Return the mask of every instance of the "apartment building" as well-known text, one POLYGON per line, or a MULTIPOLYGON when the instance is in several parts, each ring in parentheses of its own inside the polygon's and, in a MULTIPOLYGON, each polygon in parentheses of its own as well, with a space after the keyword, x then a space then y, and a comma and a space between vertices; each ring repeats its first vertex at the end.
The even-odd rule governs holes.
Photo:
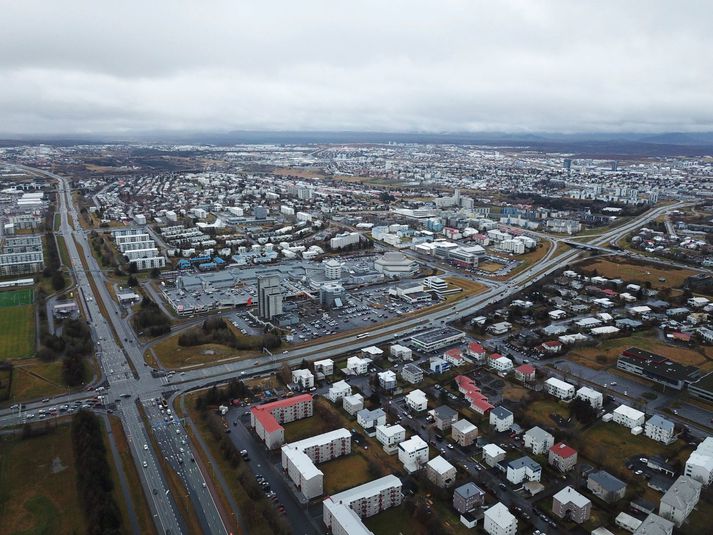
POLYGON ((428 461, 429 449, 428 445, 419 435, 415 435, 408 439, 398 444, 398 457, 407 472, 412 473, 418 470, 428 461))
POLYGON ((383 449, 389 454, 395 454, 398 450, 398 445, 406 439, 406 430, 401 425, 395 424, 397 425, 378 425, 376 428, 376 439, 383 445, 383 449))
POLYGON ((368 533, 368 531, 359 531, 366 529, 360 521, 357 523, 354 514, 349 513, 349 509, 356 514, 357 519, 367 518, 387 509, 402 504, 402 482, 395 475, 389 475, 384 477, 347 490, 327 498, 323 503, 323 519, 324 523, 333 535, 352 535, 362 533, 368 533))
POLYGON ((396 359, 407 361, 412 360, 412 350, 408 347, 396 344, 390 346, 390 356, 396 359))
POLYGON ((451 436, 454 441, 462 447, 468 447, 476 441, 478 434, 478 428, 469 421, 465 419, 461 419, 451 425, 451 436))
POLYGON ((496 444, 485 444, 482 449, 483 455, 483 460, 488 466, 493 467, 497 465, 501 461, 505 458, 506 452, 505 450, 501 448, 496 444))
POLYGON ((4 276, 25 274, 41 272, 44 268, 44 260, 42 240, 41 236, 20 236, 18 237, 8 237, 0 240, 0 275, 4 276))
POLYGON ((653 415, 646 423, 644 429, 644 434, 648 437, 664 444, 669 444, 675 440, 675 427, 673 422, 658 415, 653 415))
POLYGON ((571 400, 575 395, 575 386, 559 379, 553 377, 545 380, 545 388, 548 393, 561 400, 571 400))
POLYGON ((469 482, 456 488, 453 495, 453 506, 455 510, 462 514, 466 513, 475 509, 484 503, 485 492, 481 489, 473 482, 469 482))
POLYGON ((446 405, 441 405, 428 412, 433 417, 436 428, 442 431, 447 431, 458 419, 458 412, 446 405))
POLYGON ((334 363, 332 359, 322 359, 324 360, 314 361, 314 370, 316 374, 321 374, 324 376, 331 376, 334 372, 334 363))
POLYGON ((517 532, 517 520, 515 516, 511 514, 507 507, 503 503, 499 502, 484 512, 484 521, 483 528, 486 533, 490 535, 515 535, 517 532))
POLYGON ((412 411, 417 412, 425 411, 427 408, 428 399, 425 393, 419 389, 415 389, 406 395, 405 398, 406 404, 412 411))
POLYGON ((435 485, 441 488, 447 488, 454 484, 456 476, 456 468, 444 458, 439 455, 426 463, 425 468, 425 472, 428 479, 435 485))
POLYGON ((314 387, 314 376, 309 369, 300 369, 292 371, 292 382, 297 385, 301 389, 308 389, 314 387))
POLYGON ((713 482, 713 437, 706 437, 689 456, 685 466, 684 475, 690 477, 706 486, 713 482))
POLYGON ((622 481, 605 471, 602 470, 590 473, 587 479, 587 488, 595 495, 607 503, 613 503, 623 498, 626 492, 626 484, 622 481))
POLYGON ((356 356, 352 356, 347 359, 347 369, 354 375, 363 375, 367 373, 369 364, 371 363, 371 359, 356 356))
POLYGON ((407 363, 409 364, 404 365, 401 371, 402 378, 406 381, 411 384, 419 384, 423 379, 424 374, 422 368, 417 365, 412 363, 407 363))
POLYGON ((613 411, 612 416, 613 421, 630 429, 643 426, 645 421, 645 415, 644 413, 626 405, 622 404, 613 411))
POLYGON ((334 403, 343 398, 352 395, 352 390, 350 385, 344 380, 340 380, 340 381, 333 383, 329 389, 327 395, 328 399, 334 403))
POLYGON ((376 426, 383 425, 386 423, 386 413, 380 408, 370 410, 365 408, 357 412, 357 423, 364 429, 368 436, 374 436, 376 432, 376 426))
POLYGON ((577 462, 577 451, 561 442, 554 445, 549 449, 548 456, 548 460, 549 464, 557 468, 562 472, 566 472, 574 468, 577 462))
POLYGON ((354 416, 360 411, 364 408, 364 399, 361 394, 357 393, 352 395, 342 397, 342 405, 345 411, 352 416, 354 416))
POLYGON ((377 374, 379 383, 379 385, 383 390, 390 391, 395 389, 397 385, 397 378, 395 373, 391 370, 386 370, 377 374))
POLYGON ((525 456, 511 461, 507 463, 507 467, 506 476, 509 481, 514 484, 518 484, 524 481, 540 481, 542 469, 540 465, 529 457, 525 456))
POLYGON ((563 519, 567 517, 580 525, 590 518, 592 504, 590 500, 575 490, 570 486, 566 486, 553 496, 552 510, 555 515, 563 519))
POLYGON ((591 405, 593 409, 597 410, 602 408, 603 404, 603 397, 602 393, 595 390, 586 386, 584 386, 577 390, 576 396, 577 398, 587 402, 591 405))
POLYGON ((274 449, 284 444, 284 429, 281 424, 313 416, 313 397, 309 394, 305 394, 253 407, 251 411, 251 425, 255 430, 256 434, 263 440, 268 449, 274 449))
POLYGON ((326 433, 282 446, 281 450, 282 466, 297 487, 308 500, 323 494, 323 474, 315 465, 351 453, 351 433, 345 429, 338 429, 326 433))
POLYGON ((494 427, 497 432, 504 432, 510 429, 514 422, 514 417, 512 412, 501 405, 490 410, 489 419, 490 425, 494 427))
POLYGON ((685 520, 693 510, 699 500, 702 487, 701 483, 685 475, 681 475, 661 498, 659 506, 659 514, 660 516, 673 522, 677 527, 681 527, 685 520))
POLYGON ((554 436, 537 426, 536 426, 528 430, 524 435, 524 446, 534 454, 543 454, 549 450, 554 444, 554 436))

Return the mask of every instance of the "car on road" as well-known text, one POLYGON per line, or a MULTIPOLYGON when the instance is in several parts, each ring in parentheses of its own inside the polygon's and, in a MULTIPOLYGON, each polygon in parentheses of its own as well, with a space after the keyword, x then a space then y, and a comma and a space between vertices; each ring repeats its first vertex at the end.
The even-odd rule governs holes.
POLYGON ((146 444, 144 444, 143 448, 144 450, 148 450, 148 445, 146 444))
POLYGON ((146 468, 148 467, 148 465, 147 461, 143 461, 143 467, 146 468))

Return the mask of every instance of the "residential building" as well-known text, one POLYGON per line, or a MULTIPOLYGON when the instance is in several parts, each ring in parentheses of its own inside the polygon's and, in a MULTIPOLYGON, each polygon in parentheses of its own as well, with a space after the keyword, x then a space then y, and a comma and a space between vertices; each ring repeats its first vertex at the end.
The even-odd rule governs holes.
POLYGON ((536 455, 546 453, 554 444, 554 436, 537 426, 535 426, 527 431, 524 435, 524 446, 536 455))
POLYGON ((525 456, 518 459, 513 460, 507 463, 507 469, 506 476, 509 481, 514 484, 519 484, 525 481, 540 481, 542 469, 540 465, 529 457, 525 456))
POLYGON ((382 408, 371 410, 364 408, 357 413, 357 423, 364 428, 367 435, 372 436, 376 433, 376 427, 379 425, 384 425, 386 422, 386 415, 382 408))
POLYGON ((685 466, 684 474, 701 483, 706 486, 713 482, 713 437, 706 437, 689 456, 685 466))
POLYGON ((463 447, 469 446, 475 442, 478 434, 478 427, 465 419, 461 419, 451 425, 451 436, 456 443, 463 447))
POLYGON ((435 374, 441 374, 447 372, 451 367, 451 363, 444 359, 440 357, 431 357, 429 360, 429 367, 431 372, 435 374))
POLYGON ((613 503, 623 498, 626 492, 626 484, 622 481, 605 471, 602 470, 590 473, 587 479, 587 488, 596 496, 607 503, 613 503))
POLYGON ((669 520, 655 514, 650 513, 639 525, 633 532, 633 535, 672 535, 675 524, 669 520))
POLYGON ((332 359, 322 359, 324 360, 314 361, 314 369, 315 373, 320 374, 324 376, 329 376, 333 374, 334 370, 334 363, 332 359))
POLYGON ((535 367, 529 364, 523 364, 514 369, 516 379, 523 382, 530 382, 535 380, 536 371, 535 367))
POLYGON ((645 421, 645 415, 644 413, 626 405, 622 404, 612 412, 613 421, 630 429, 643 426, 645 421))
POLYGON ((489 367, 490 367, 497 372, 504 374, 510 371, 515 367, 512 360, 497 353, 494 353, 488 357, 487 361, 489 367))
POLYGON ((460 392, 464 394, 465 398, 470 402, 470 408, 479 414, 483 415, 493 408, 493 405, 489 403, 488 398, 482 394, 480 388, 476 386, 474 380, 471 378, 463 375, 459 375, 455 379, 460 392))
POLYGON ((356 356, 352 356, 347 359, 347 369, 351 374, 356 375, 363 375, 367 373, 369 364, 371 363, 371 359, 356 356))
POLYGON ((547 392, 557 398, 563 400, 571 400, 575 395, 575 386, 568 383, 557 378, 551 377, 545 381, 545 387, 547 392))
POLYGON ((412 473, 418 470, 428 461, 429 449, 428 445, 419 435, 415 435, 408 439, 398 444, 398 457, 407 472, 412 473))
POLYGON ((692 511, 699 500, 702 487, 701 483, 685 475, 681 475, 661 498, 659 506, 659 515, 662 517, 671 521, 679 528, 692 511))
POLYGON ((615 519, 615 524, 619 527, 623 529, 632 533, 635 533, 638 528, 642 523, 642 521, 632 516, 625 512, 620 512, 615 519))
POLYGON ((269 321, 275 317, 283 313, 283 296, 280 281, 280 277, 276 275, 258 277, 258 285, 257 289, 258 295, 258 313, 260 318, 269 321))
POLYGON ((309 369, 300 369, 292 371, 292 382, 297 385, 301 389, 308 389, 314 387, 314 376, 309 369))
POLYGON ((549 464, 557 468, 562 472, 566 472, 574 468, 577 462, 577 451, 561 442, 554 445, 549 449, 548 458, 549 464))
POLYGON ((494 427, 497 432, 504 432, 510 429, 514 422, 514 417, 512 412, 502 406, 498 406, 490 410, 489 419, 490 425, 494 427))
POLYGON ((427 408, 427 397, 425 393, 419 389, 415 389, 406 395, 405 398, 406 404, 412 411, 417 412, 425 411, 427 408))
POLYGON ((456 468, 440 455, 425 463, 425 472, 428 479, 435 485, 442 488, 447 488, 454 484, 456 476, 456 468))
POLYGON ((400 505, 403 499, 401 482, 395 475, 389 475, 339 493, 327 498, 323 503, 323 521, 333 535, 361 535, 369 533, 359 519, 372 516, 386 509, 400 505))
POLYGON ((590 500, 575 490, 570 486, 566 486, 554 495, 552 507, 553 514, 563 519, 568 517, 576 523, 581 524, 590 518, 592 504, 590 500))
POLYGON ((379 386, 386 391, 390 391, 395 389, 397 385, 397 378, 395 373, 391 370, 386 370, 377 374, 378 376, 379 386))
POLYGON ((314 465, 351 453, 351 433, 345 429, 338 429, 333 431, 281 446, 282 466, 298 489, 302 492, 307 500, 323 494, 323 473, 314 465))
POLYGON ((340 380, 340 381, 333 383, 329 389, 327 395, 328 399, 334 403, 343 398, 347 396, 351 396, 352 392, 351 386, 344 380, 340 380))
POLYGON ((485 492, 481 489, 473 482, 469 482, 456 488, 453 495, 453 506, 455 510, 462 514, 469 512, 480 506, 484 503, 485 492))
POLYGON ((264 441, 268 449, 274 449, 282 445, 284 441, 284 429, 281 424, 312 416, 313 412, 313 400, 311 394, 304 394, 253 407, 251 411, 251 425, 255 430, 256 434, 264 441))
POLYGON ((506 451, 495 444, 486 444, 483 448, 483 457, 484 461, 488 466, 493 467, 497 465, 501 461, 505 458, 506 451))
POLYGON ((648 437, 664 444, 669 444, 675 440, 675 427, 673 422, 658 415, 654 415, 645 423, 644 434, 648 437))
POLYGON ((358 394, 349 395, 342 397, 342 405, 345 411, 352 416, 354 416, 360 411, 364 408, 364 399, 361 394, 357 393, 358 394))
POLYGON ((475 362, 480 362, 484 359, 486 355, 486 351, 484 347, 480 344, 476 342, 470 342, 467 347, 466 352, 475 362))
POLYGON ((410 348, 397 344, 390 346, 390 355, 395 358, 405 361, 409 361, 412 360, 412 351, 410 348))
POLYGON ((389 454, 393 454, 397 452, 398 448, 398 444, 404 441, 406 437, 406 431, 402 426, 397 424, 398 425, 378 425, 376 428, 376 439, 382 444, 385 451, 389 454))
POLYGON ((503 503, 499 502, 484 512, 484 521, 483 528, 486 533, 490 535, 515 535, 517 532, 517 519, 511 514, 506 506, 503 503))
POLYGON ((603 397, 602 393, 595 390, 586 386, 584 386, 577 390, 576 397, 582 400, 587 402, 596 410, 601 409, 603 405, 603 397))
POLYGON ((434 419, 434 423, 437 428, 442 431, 447 431, 458 419, 458 412, 446 405, 442 405, 428 412, 434 419))
POLYGON ((404 365, 401 371, 402 378, 406 381, 411 384, 416 384, 420 383, 423 379, 423 369, 417 365, 412 363, 407 363, 409 364, 404 365))

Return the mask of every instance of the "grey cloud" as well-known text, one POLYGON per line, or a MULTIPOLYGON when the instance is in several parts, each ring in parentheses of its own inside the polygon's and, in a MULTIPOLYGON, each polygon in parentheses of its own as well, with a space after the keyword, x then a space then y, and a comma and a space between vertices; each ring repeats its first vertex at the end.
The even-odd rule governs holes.
POLYGON ((5 133, 81 133, 168 129, 302 129, 412 131, 635 131, 713 130, 713 42, 708 27, 713 7, 704 2, 671 2, 471 1, 372 1, 348 3, 306 0, 302 2, 154 1, 149 2, 39 1, 7 2, 2 7, 3 30, 0 37, 0 130, 5 133))

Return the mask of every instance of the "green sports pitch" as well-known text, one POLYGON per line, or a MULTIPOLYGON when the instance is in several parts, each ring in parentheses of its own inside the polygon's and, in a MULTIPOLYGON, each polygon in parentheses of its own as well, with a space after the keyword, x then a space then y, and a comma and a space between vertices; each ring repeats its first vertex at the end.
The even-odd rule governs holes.
POLYGON ((29 288, 24 289, 8 291, 0 291, 0 308, 24 305, 29 305, 33 303, 33 289, 29 288))

